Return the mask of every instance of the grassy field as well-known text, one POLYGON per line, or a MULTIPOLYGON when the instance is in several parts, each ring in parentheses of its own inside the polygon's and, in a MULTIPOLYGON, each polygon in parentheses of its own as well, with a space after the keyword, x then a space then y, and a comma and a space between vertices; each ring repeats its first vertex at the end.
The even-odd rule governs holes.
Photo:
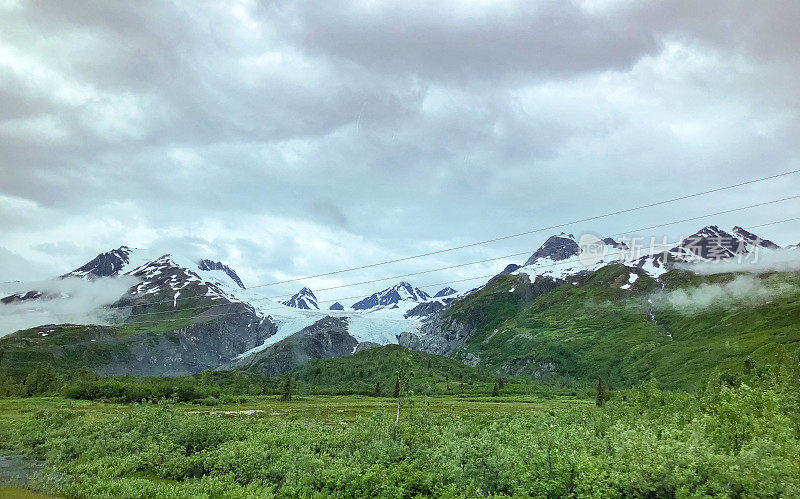
MULTIPOLYGON (((341 431, 374 419, 377 414, 385 426, 391 427, 396 416, 397 400, 392 398, 349 395, 345 396, 295 396, 287 402, 279 396, 252 396, 240 403, 221 404, 213 407, 205 407, 187 403, 169 403, 167 412, 204 427, 212 427, 234 421, 237 427, 246 433, 256 433, 266 425, 297 429, 297 425, 341 431)), ((0 398, 0 455, 23 459, 27 463, 34 459, 43 466, 52 459, 48 452, 37 453, 36 446, 44 443, 30 438, 29 429, 40 425, 43 418, 79 423, 82 428, 105 428, 147 410, 159 410, 159 404, 142 405, 68 399, 61 397, 29 397, 25 398, 0 398)), ((594 401, 569 397, 540 398, 531 396, 480 397, 455 396, 419 396, 402 406, 403 425, 423 413, 427 417, 461 419, 504 417, 518 418, 542 412, 591 411, 595 409, 594 401)), ((36 498, 53 497, 33 491, 83 496, 86 490, 70 488, 61 481, 54 482, 42 474, 14 469, 24 480, 11 480, 0 472, 0 497, 36 498), (14 484, 33 489, 19 488, 14 484)), ((156 487, 178 487, 186 480, 164 479, 155 470, 137 471, 117 475, 113 481, 145 481, 156 487)), ((96 489, 92 494, 139 497, 134 491, 130 494, 114 488, 114 492, 96 489)))
POLYGON ((397 399, 362 396, 296 396, 288 402, 274 395, 249 396, 239 403, 224 403, 210 407, 188 403, 124 404, 52 397, 0 398, 0 459, 37 471, 23 486, 41 493, 72 497, 443 497, 616 497, 797 496, 800 492, 800 382, 797 371, 778 368, 749 374, 738 381, 713 382, 699 395, 661 391, 653 380, 633 389, 614 392, 601 408, 592 400, 560 396, 541 398, 532 395, 470 396, 404 396, 400 424, 395 424, 397 399))
MULTIPOLYGON (((293 420, 338 421, 348 422, 360 417, 368 417, 380 410, 390 413, 396 412, 397 402, 394 398, 358 396, 297 396, 289 401, 283 401, 280 396, 251 396, 241 403, 222 404, 208 408, 192 404, 176 404, 172 406, 175 410, 189 414, 234 417, 280 418, 293 420)), ((594 401, 569 397, 557 397, 549 399, 510 396, 506 397, 480 397, 470 398, 448 397, 416 397, 414 402, 417 408, 423 408, 431 414, 515 414, 556 409, 580 408, 593 406, 594 401)), ((0 398, 0 424, 18 424, 34 417, 40 411, 69 411, 87 420, 98 420, 122 415, 132 410, 133 405, 68 399, 61 397, 33 397, 29 398, 0 398)))

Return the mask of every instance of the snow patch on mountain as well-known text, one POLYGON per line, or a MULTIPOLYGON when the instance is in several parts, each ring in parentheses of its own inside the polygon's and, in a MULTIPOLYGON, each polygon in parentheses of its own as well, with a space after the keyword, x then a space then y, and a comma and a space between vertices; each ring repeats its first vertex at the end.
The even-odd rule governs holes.
POLYGON ((639 276, 638 274, 631 272, 633 273, 629 273, 629 278, 627 283, 619 287, 622 289, 626 290, 630 289, 633 284, 638 280, 639 276))
POLYGON ((299 292, 294 295, 288 300, 282 303, 287 306, 306 310, 319 309, 316 297, 310 288, 304 286, 299 292))
POLYGON ((221 262, 204 259, 198 262, 198 269, 202 271, 215 271, 217 270, 222 271, 241 288, 245 289, 244 284, 234 270, 221 262))
POLYGON ((459 292, 453 288, 448 286, 444 288, 438 292, 432 297, 436 298, 445 297, 457 294, 459 292))
POLYGON ((618 263, 640 268, 652 277, 658 277, 678 263, 691 265, 718 261, 743 263, 757 259, 759 254, 763 255, 779 250, 779 246, 738 226, 727 232, 714 225, 709 225, 675 244, 666 240, 658 241, 654 239, 645 242, 645 238, 616 241, 612 238, 584 237, 577 239, 573 235, 563 233, 552 236, 529 258, 525 265, 511 273, 560 279, 566 279, 571 276, 591 273, 606 265, 618 263))
POLYGON ((416 288, 407 282, 403 281, 396 285, 376 293, 353 304, 351 308, 355 310, 367 310, 374 311, 386 309, 396 309, 405 308, 406 311, 417 303, 430 299, 430 295, 418 288, 416 288))

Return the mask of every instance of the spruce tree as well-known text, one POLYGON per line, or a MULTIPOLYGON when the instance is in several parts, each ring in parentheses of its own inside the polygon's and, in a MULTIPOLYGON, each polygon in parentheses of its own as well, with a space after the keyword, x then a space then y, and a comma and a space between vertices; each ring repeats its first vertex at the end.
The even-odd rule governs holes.
POLYGON ((410 378, 414 375, 411 369, 413 365, 412 362, 412 357, 409 355, 404 355, 398 358, 396 375, 397 374, 395 389, 395 397, 397 397, 397 412, 395 424, 396 431, 399 426, 401 407, 404 403, 404 399, 408 399, 413 393, 410 389, 410 378))
POLYGON ((498 382, 498 386, 499 390, 502 390, 504 387, 504 379, 501 377, 498 382))
POLYGON ((381 386, 379 382, 376 383, 375 392, 375 397, 380 397, 381 395, 381 386))
POLYGON ((498 387, 497 383, 495 383, 491 394, 492 397, 497 397, 499 394, 498 387))
POLYGON ((288 375, 285 379, 282 396, 282 400, 287 401, 291 400, 291 379, 288 375))
POLYGON ((608 397, 607 396, 605 384, 602 378, 598 378, 597 388, 596 405, 602 407, 604 403, 608 397))

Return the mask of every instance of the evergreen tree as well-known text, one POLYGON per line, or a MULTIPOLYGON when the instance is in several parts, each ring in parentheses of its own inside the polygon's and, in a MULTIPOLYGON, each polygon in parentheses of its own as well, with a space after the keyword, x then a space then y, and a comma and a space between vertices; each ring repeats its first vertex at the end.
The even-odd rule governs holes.
POLYGON ((495 383, 491 394, 492 397, 497 397, 499 394, 498 385, 499 384, 495 383))
POLYGON ((393 397, 395 398, 399 398, 400 396, 400 382, 399 377, 396 381, 394 389, 393 397))
POLYGON ((596 405, 602 407, 604 403, 608 398, 606 390, 605 384, 602 378, 598 378, 597 388, 596 405))
POLYGON ((381 386, 379 382, 376 383, 375 392, 375 397, 380 397, 381 395, 381 386))
POLYGON ((25 382, 26 391, 28 396, 42 395, 55 391, 57 382, 57 376, 55 371, 51 365, 41 363, 31 372, 28 375, 25 382))
POLYGON ((410 355, 402 355, 398 361, 397 368, 397 382, 395 388, 395 392, 397 399, 397 413, 395 427, 397 429, 399 424, 400 418, 401 405, 403 404, 403 399, 407 399, 414 393, 409 389, 410 382, 410 378, 413 377, 413 373, 411 369, 413 365, 410 355))
POLYGON ((291 400, 291 379, 288 375, 285 379, 285 381, 282 394, 282 400, 287 401, 291 400))
POLYGON ((499 390, 502 390, 504 387, 504 379, 501 377, 498 382, 498 386, 499 390))

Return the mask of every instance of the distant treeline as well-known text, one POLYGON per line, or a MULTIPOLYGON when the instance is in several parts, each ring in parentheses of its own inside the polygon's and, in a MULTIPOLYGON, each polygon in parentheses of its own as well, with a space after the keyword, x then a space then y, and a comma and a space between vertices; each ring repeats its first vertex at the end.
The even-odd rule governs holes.
POLYGON ((416 352, 412 354, 398 346, 386 350, 378 349, 344 358, 313 361, 284 376, 269 378, 245 371, 206 371, 192 376, 172 377, 100 376, 88 370, 59 371, 47 364, 41 364, 29 372, 0 370, 0 397, 63 396, 67 398, 125 403, 153 402, 164 399, 206 405, 213 405, 241 401, 248 396, 282 395, 286 377, 291 378, 292 392, 297 395, 356 395, 393 398, 396 384, 395 364, 399 355, 406 354, 412 358, 413 374, 410 386, 414 393, 421 395, 449 395, 463 397, 533 395, 542 397, 565 396, 588 398, 594 395, 594 384, 564 380, 553 380, 543 383, 528 376, 500 376, 484 373, 450 359, 416 352))

